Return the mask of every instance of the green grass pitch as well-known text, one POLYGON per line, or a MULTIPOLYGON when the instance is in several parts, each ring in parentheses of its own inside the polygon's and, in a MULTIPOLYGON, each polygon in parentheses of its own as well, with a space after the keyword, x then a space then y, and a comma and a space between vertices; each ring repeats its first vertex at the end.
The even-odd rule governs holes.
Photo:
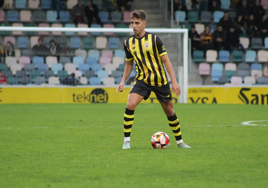
POLYGON ((177 148, 172 132, 168 125, 167 120, 159 104, 142 104, 137 107, 132 131, 131 144, 132 148, 128 150, 122 150, 123 138, 123 115, 125 108, 125 104, 24 104, 20 105, 0 105, 0 188, 22 188, 27 187, 40 188, 44 187, 67 188, 85 187, 146 188, 171 187, 212 188, 237 188, 254 187, 261 188, 268 187, 268 125, 267 106, 247 105, 221 105, 175 104, 174 108, 180 120, 183 140, 193 148, 189 149, 177 148), (159 150, 151 148, 150 141, 151 135, 158 131, 164 131, 171 137, 171 145, 166 149, 159 150), (267 120, 252 123, 256 126, 243 126, 242 121, 267 120))

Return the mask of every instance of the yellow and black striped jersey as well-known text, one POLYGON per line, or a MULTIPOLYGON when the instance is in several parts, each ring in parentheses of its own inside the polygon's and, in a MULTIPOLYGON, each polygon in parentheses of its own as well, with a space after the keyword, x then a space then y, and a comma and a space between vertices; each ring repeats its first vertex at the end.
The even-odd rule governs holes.
POLYGON ((146 32, 144 36, 140 38, 136 38, 135 35, 128 38, 124 43, 124 47, 126 55, 126 60, 129 61, 134 60, 136 67, 137 74, 135 79, 140 80, 144 82, 149 85, 156 86, 160 87, 167 84, 167 77, 165 69, 160 57, 167 53, 163 44, 161 40, 157 35, 150 33, 146 32))

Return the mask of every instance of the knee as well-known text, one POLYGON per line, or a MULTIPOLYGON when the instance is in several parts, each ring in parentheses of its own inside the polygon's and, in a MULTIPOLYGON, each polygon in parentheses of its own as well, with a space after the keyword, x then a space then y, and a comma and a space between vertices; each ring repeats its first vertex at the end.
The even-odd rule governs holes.
POLYGON ((135 110, 136 106, 137 106, 134 102, 128 101, 127 105, 127 109, 131 110, 135 110))

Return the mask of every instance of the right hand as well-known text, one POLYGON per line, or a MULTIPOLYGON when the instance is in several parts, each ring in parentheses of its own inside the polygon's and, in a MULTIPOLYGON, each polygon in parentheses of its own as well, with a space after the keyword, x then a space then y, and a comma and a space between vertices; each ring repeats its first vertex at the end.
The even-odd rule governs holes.
POLYGON ((118 86, 116 92, 116 94, 119 90, 119 92, 123 92, 123 88, 124 84, 122 81, 118 86))

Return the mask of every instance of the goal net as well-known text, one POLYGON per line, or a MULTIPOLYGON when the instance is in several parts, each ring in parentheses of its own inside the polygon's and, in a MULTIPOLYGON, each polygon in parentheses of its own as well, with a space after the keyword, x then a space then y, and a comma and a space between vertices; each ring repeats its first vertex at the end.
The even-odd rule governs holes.
MULTIPOLYGON (((2 54, 0 69, 4 76, 8 78, 9 86, 12 85, 23 87, 27 86, 46 87, 72 85, 87 87, 115 87, 121 80, 123 74, 125 63, 125 55, 123 45, 124 40, 133 34, 131 28, 94 28, 80 27, 76 28, 66 27, 16 27, 0 27, 0 41, 5 51, 11 46, 15 50, 2 54), (74 83, 66 78, 73 76, 76 78, 74 83)), ((188 83, 188 29, 159 29, 149 28, 145 31, 157 34, 161 39, 165 46, 174 69, 175 74, 182 90, 182 94, 179 98, 179 103, 187 103, 188 83)), ((134 68, 129 78, 126 83, 126 87, 131 87, 133 81, 136 73, 134 68)))

